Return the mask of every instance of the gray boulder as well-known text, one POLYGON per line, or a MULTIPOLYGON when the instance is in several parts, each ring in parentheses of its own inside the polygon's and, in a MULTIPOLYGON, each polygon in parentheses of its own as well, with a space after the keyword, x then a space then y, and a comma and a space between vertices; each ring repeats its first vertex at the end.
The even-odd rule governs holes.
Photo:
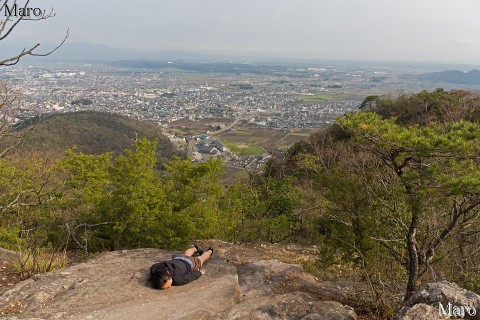
POLYGON ((433 283, 428 284, 423 288, 417 292, 409 299, 405 303, 395 316, 393 320, 421 320, 452 319, 456 318, 467 319, 476 319, 480 320, 480 296, 474 293, 461 288, 454 283, 450 283, 445 281, 433 283))

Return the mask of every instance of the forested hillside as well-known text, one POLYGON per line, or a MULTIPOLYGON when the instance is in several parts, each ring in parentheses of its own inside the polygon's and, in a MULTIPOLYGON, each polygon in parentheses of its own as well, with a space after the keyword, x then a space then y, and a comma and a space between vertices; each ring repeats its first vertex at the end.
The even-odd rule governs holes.
POLYGON ((131 119, 124 116, 102 112, 86 111, 72 113, 54 114, 43 117, 30 119, 20 125, 16 128, 20 133, 24 130, 28 131, 20 144, 15 150, 30 152, 32 150, 57 153, 63 153, 66 149, 76 146, 78 151, 89 154, 99 154, 107 152, 113 152, 119 154, 129 147, 135 139, 145 137, 149 139, 157 139, 158 143, 156 152, 159 159, 167 159, 172 157, 176 152, 173 146, 161 132, 160 127, 152 123, 131 119))

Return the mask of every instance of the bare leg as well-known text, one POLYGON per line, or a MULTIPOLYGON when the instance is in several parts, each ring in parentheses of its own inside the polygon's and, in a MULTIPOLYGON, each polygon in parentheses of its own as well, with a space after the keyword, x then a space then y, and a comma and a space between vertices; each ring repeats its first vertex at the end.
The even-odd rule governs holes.
POLYGON ((206 251, 201 255, 197 258, 200 260, 202 265, 209 259, 212 253, 212 251, 208 250, 206 251))
POLYGON ((197 250, 195 247, 191 247, 193 248, 190 248, 186 250, 185 250, 184 254, 187 256, 191 256, 198 251, 197 250))

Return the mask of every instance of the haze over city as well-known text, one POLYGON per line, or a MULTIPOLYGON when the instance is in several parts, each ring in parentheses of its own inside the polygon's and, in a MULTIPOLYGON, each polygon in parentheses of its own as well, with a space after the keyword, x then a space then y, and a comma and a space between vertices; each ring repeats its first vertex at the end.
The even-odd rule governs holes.
POLYGON ((106 45, 112 47, 157 52, 170 50, 240 57, 265 57, 295 59, 319 59, 405 61, 465 64, 477 65, 480 54, 480 41, 476 33, 480 28, 480 2, 473 0, 464 0, 460 2, 445 0, 402 1, 380 0, 319 0, 262 0, 228 1, 202 0, 163 1, 148 0, 128 1, 104 0, 100 1, 85 0, 81 1, 31 1, 29 7, 54 8, 57 16, 40 23, 24 23, 15 30, 15 44, 20 47, 39 42, 45 47, 61 40, 68 28, 70 33, 67 43, 83 42, 106 45))

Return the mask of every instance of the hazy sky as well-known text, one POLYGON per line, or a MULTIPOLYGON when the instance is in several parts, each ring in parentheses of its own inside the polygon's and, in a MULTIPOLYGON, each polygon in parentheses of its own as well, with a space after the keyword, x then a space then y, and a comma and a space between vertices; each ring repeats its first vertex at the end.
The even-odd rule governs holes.
POLYGON ((331 59, 396 60, 480 64, 480 0, 264 0, 134 0, 32 0, 29 6, 45 8, 55 7, 56 17, 47 21, 25 22, 12 36, 16 40, 50 42, 57 41, 70 28, 69 42, 81 41, 121 48, 133 48, 158 51, 172 50, 233 55, 331 59))

